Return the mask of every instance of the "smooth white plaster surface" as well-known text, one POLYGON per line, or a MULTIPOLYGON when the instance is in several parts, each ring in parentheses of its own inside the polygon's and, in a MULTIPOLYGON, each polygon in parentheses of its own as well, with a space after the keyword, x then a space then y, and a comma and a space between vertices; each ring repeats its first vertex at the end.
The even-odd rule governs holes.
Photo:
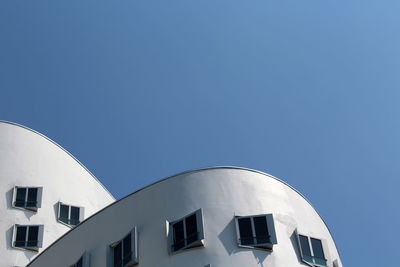
POLYGON ((0 222, 0 229, 3 234, 0 235, 0 267, 23 266, 39 254, 35 252, 11 248, 13 224, 29 225, 34 224, 44 224, 44 232, 43 248, 39 252, 72 228, 57 222, 57 205, 59 201, 72 205, 85 207, 85 219, 89 216, 111 203, 116 201, 107 190, 76 160, 67 152, 46 137, 25 127, 6 122, 0 122, 0 207, 1 211, 0 222), (12 195, 14 186, 22 186, 43 187, 42 206, 37 212, 26 211, 12 207, 12 195))

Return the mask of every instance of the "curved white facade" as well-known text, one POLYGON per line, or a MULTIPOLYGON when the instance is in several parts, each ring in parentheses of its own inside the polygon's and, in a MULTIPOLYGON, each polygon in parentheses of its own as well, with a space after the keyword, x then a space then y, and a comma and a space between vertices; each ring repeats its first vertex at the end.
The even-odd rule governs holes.
POLYGON ((58 203, 62 202, 74 206, 84 207, 84 218, 88 217, 109 204, 115 201, 111 194, 102 186, 96 178, 72 156, 58 145, 44 136, 32 130, 16 124, 0 121, 0 190, 1 194, 0 203, 1 214, 0 219, 0 230, 5 234, 0 235, 0 266, 24 266, 59 237, 71 229, 71 227, 58 222, 58 203), (43 234, 42 247, 38 252, 14 247, 12 246, 14 225, 43 225, 43 234), (41 202, 41 207, 34 211, 13 207, 14 187, 42 187, 41 202))
POLYGON ((342 266, 333 238, 324 222, 316 211, 305 198, 292 188, 276 178, 257 171, 234 167, 216 167, 186 172, 167 178, 135 192, 109 206, 96 214, 65 235, 47 249, 27 266, 33 267, 60 266, 71 266, 86 252, 90 257, 90 267, 109 267, 114 265, 111 245, 123 238, 135 227, 137 231, 138 266, 147 267, 202 267, 206 266, 219 267, 237 266, 284 267, 308 266, 302 261, 296 233, 322 240, 327 266, 342 266), (272 250, 238 247, 236 216, 250 216, 259 214, 272 214, 274 222, 277 241, 272 250), (170 223, 201 209, 203 219, 204 246, 169 254, 170 247, 167 236, 171 230, 170 223))

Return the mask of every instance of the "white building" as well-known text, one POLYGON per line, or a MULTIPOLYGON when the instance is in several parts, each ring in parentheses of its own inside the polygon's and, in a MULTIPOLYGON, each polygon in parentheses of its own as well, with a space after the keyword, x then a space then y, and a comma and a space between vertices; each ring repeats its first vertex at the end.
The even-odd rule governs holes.
POLYGON ((277 267, 316 266, 342 266, 334 241, 325 223, 313 207, 300 193, 281 181, 267 174, 253 170, 235 167, 214 167, 185 172, 165 179, 139 190, 115 202, 86 220, 49 247, 38 257, 30 263, 28 267, 61 266, 86 266, 105 267, 138 265, 144 267, 200 267, 209 266, 216 267, 247 266, 277 267))
POLYGON ((189 171, 166 178, 139 190, 115 202, 111 195, 78 161, 49 139, 27 128, 4 122, 0 124, 0 184, 4 196, 0 202, 5 211, 0 220, 0 227, 6 234, 0 242, 0 266, 59 267, 124 267, 136 265, 143 267, 275 267, 318 266, 343 267, 333 239, 325 223, 309 202, 297 191, 277 178, 258 171, 236 167, 214 167, 189 171))
POLYGON ((50 139, 28 128, 12 123, 0 121, 0 191, 1 195, 0 202, 1 215, 0 220, 0 228, 3 234, 0 235, 0 267, 25 266, 43 250, 78 223, 116 200, 113 197, 95 177, 79 162, 70 154, 50 139))

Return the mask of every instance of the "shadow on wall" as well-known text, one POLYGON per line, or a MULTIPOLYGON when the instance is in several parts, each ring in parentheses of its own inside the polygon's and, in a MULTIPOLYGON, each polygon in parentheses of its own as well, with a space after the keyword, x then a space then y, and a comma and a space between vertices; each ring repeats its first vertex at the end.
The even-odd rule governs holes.
POLYGON ((237 242, 236 235, 237 237, 235 221, 233 218, 226 226, 218 236, 219 239, 223 245, 228 254, 230 255, 241 252, 250 251, 252 252, 257 262, 260 266, 265 267, 264 264, 265 259, 271 254, 271 252, 266 250, 256 249, 239 248, 237 244, 237 242))
POLYGON ((5 246, 7 249, 11 249, 12 247, 11 245, 12 241, 13 229, 15 227, 11 226, 5 233, 5 242, 6 242, 5 246))
POLYGON ((25 256, 28 261, 30 262, 37 254, 37 252, 27 251, 28 250, 24 251, 25 256))
POLYGON ((53 206, 55 217, 58 221, 59 218, 58 217, 58 207, 59 203, 55 203, 53 206))
POLYGON ((6 201, 7 209, 14 209, 19 211, 25 215, 28 220, 34 215, 35 215, 35 213, 34 211, 30 211, 18 208, 14 208, 12 205, 13 196, 14 188, 11 188, 10 190, 6 192, 5 197, 6 197, 6 201))
POLYGON ((6 192, 5 197, 6 197, 6 201, 7 209, 11 209, 12 207, 12 202, 13 192, 13 188, 11 189, 10 190, 6 192))

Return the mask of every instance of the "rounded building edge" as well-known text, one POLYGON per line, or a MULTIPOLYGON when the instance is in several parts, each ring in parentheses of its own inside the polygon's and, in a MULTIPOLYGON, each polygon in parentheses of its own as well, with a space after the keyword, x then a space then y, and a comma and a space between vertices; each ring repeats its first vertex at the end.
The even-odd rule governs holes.
POLYGON ((115 198, 111 193, 100 181, 92 172, 71 153, 59 144, 50 138, 43 134, 33 129, 21 124, 9 121, 4 120, 0 120, 0 123, 6 124, 22 128, 36 134, 50 142, 55 145, 67 154, 81 166, 84 170, 88 172, 93 179, 97 182, 114 201, 115 203, 115 198))

